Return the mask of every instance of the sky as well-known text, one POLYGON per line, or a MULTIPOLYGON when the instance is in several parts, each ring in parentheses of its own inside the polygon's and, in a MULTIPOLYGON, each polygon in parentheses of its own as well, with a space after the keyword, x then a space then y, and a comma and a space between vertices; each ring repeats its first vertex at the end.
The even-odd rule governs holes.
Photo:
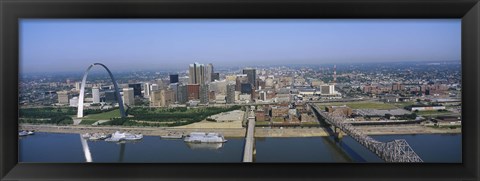
POLYGON ((90 64, 97 62, 103 63, 113 71, 144 70, 188 70, 188 65, 195 62, 212 63, 217 67, 291 64, 319 64, 342 63, 420 61, 438 61, 461 60, 461 19, 412 19, 408 20, 392 19, 320 19, 304 20, 292 19, 288 20, 260 19, 243 20, 239 19, 205 19, 199 20, 189 19, 21 19, 19 24, 20 32, 20 73, 26 73, 84 71, 90 64))

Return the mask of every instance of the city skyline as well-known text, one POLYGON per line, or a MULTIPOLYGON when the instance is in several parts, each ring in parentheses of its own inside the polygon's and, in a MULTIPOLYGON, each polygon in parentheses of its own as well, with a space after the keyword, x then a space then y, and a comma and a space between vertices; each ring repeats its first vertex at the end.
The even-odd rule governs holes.
POLYGON ((249 64, 257 65, 282 64, 305 64, 310 65, 332 63, 386 62, 415 61, 437 61, 460 60, 460 20, 453 19, 433 20, 113 20, 109 19, 101 20, 41 20, 22 19, 20 23, 20 74, 27 73, 69 71, 80 71, 87 65, 99 61, 118 71, 137 69, 184 70, 192 62, 212 63, 219 67, 249 64))

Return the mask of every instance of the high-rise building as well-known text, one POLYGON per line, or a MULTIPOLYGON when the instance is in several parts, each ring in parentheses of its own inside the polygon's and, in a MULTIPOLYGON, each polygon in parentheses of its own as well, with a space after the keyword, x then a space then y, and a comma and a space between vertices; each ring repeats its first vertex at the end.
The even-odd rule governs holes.
POLYGON ((197 63, 191 64, 190 63, 189 72, 189 84, 204 84, 205 80, 205 69, 203 64, 200 64, 196 62, 197 63))
POLYGON ((248 83, 242 83, 241 86, 241 93, 244 94, 251 94, 252 92, 252 84, 248 83))
POLYGON ((153 107, 160 107, 161 101, 162 101, 161 96, 161 91, 159 90, 154 90, 156 91, 152 91, 150 97, 150 106, 153 107))
POLYGON ((67 105, 69 104, 70 96, 68 92, 66 91, 59 91, 61 92, 57 92, 58 98, 58 103, 61 104, 67 105))
POLYGON ((124 104, 129 106, 133 106, 135 102, 134 101, 134 88, 124 88, 123 91, 123 102, 124 104))
POLYGON ((241 84, 244 83, 248 83, 248 78, 247 74, 240 74, 236 76, 236 86, 235 90, 237 91, 241 91, 241 84))
POLYGON ((141 91, 141 87, 142 87, 140 83, 136 83, 132 84, 128 84, 129 89, 130 88, 134 88, 133 89, 134 96, 140 96, 140 97, 142 96, 141 91))
POLYGON ((248 78, 248 83, 252 84, 252 87, 257 87, 256 83, 255 85, 256 81, 256 69, 250 68, 245 69, 243 70, 243 74, 246 74, 248 78))
POLYGON ((187 87, 187 95, 188 101, 191 100, 198 100, 199 98, 200 85, 198 84, 188 84, 187 87))
POLYGON ((151 91, 155 91, 160 89, 159 88, 158 84, 151 84, 150 89, 151 91))
POLYGON ((335 85, 333 84, 329 84, 327 85, 322 85, 321 88, 321 94, 330 95, 334 94, 335 93, 334 88, 335 90, 335 85))
POLYGON ((79 98, 78 97, 74 97, 69 100, 70 103, 70 107, 78 107, 79 102, 79 98))
POLYGON ((235 84, 227 84, 227 88, 225 89, 227 89, 226 102, 227 104, 231 104, 235 103, 235 86, 236 88, 235 84))
POLYGON ((212 73, 214 73, 214 69, 213 64, 209 63, 209 65, 208 63, 205 69, 205 83, 211 82, 212 80, 212 73))
POLYGON ((220 76, 219 73, 211 73, 211 80, 210 81, 212 82, 216 80, 220 80, 220 76))
POLYGON ((98 87, 93 87, 92 89, 92 93, 93 103, 100 103, 100 92, 98 87))
POLYGON ((172 90, 174 94, 174 102, 178 101, 177 98, 178 96, 177 95, 178 93, 179 83, 173 83, 169 85, 169 88, 172 89, 172 90))
POLYGON ((171 74, 170 76, 169 74, 170 80, 170 84, 174 83, 178 83, 179 81, 179 77, 178 76, 180 75, 176 74, 171 74))
POLYGON ((160 91, 160 95, 161 99, 160 106, 163 107, 167 107, 175 102, 175 99, 174 94, 172 89, 168 88, 169 89, 164 89, 160 91))
POLYGON ((217 81, 211 82, 207 85, 209 85, 209 89, 210 91, 214 91, 216 95, 217 94, 221 94, 226 95, 226 85, 229 83, 225 80, 221 80, 223 81, 217 81))
POLYGON ((75 82, 75 90, 79 91, 81 88, 81 82, 75 82))
POLYGON ((209 87, 206 83, 205 85, 201 85, 200 88, 200 103, 204 104, 209 103, 209 87))
POLYGON ((105 91, 105 102, 114 103, 112 102, 117 102, 117 99, 116 94, 114 90, 107 90, 109 91, 105 91))
POLYGON ((150 96, 151 88, 150 89, 151 84, 147 82, 148 83, 144 83, 144 97, 149 97, 150 96))
POLYGON ((177 97, 177 102, 180 104, 185 104, 188 100, 187 86, 185 85, 180 85, 178 86, 177 97))

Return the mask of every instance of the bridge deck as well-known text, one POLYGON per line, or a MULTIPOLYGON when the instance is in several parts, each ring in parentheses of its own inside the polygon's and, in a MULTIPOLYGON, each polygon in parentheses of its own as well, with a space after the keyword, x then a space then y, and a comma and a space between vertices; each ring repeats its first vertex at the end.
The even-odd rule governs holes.
POLYGON ((253 162, 254 141, 254 137, 255 121, 255 115, 252 109, 248 114, 249 114, 248 118, 246 139, 245 144, 244 151, 243 162, 253 162))
POLYGON ((356 129, 355 127, 348 123, 344 121, 344 118, 340 117, 335 117, 331 116, 327 113, 319 110, 317 106, 310 104, 310 106, 314 112, 315 116, 319 115, 324 118, 327 123, 332 125, 337 128, 339 128, 345 133, 374 153, 382 159, 388 162, 424 162, 414 151, 406 141, 402 139, 398 140, 394 140, 389 142, 382 142, 378 141, 356 129))

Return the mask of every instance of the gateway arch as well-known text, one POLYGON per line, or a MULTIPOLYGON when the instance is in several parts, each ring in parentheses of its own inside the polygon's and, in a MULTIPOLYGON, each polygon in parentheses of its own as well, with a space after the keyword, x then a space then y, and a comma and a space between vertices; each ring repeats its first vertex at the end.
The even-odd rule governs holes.
POLYGON ((104 64, 99 63, 96 63, 92 64, 88 67, 83 76, 80 92, 78 104, 78 108, 77 117, 79 118, 83 117, 84 98, 86 79, 88 74, 90 70, 93 66, 98 65, 102 66, 108 73, 114 85, 115 93, 119 106, 121 117, 126 117, 126 116, 122 99, 120 96, 120 94, 118 86, 116 81, 111 72, 104 64))

